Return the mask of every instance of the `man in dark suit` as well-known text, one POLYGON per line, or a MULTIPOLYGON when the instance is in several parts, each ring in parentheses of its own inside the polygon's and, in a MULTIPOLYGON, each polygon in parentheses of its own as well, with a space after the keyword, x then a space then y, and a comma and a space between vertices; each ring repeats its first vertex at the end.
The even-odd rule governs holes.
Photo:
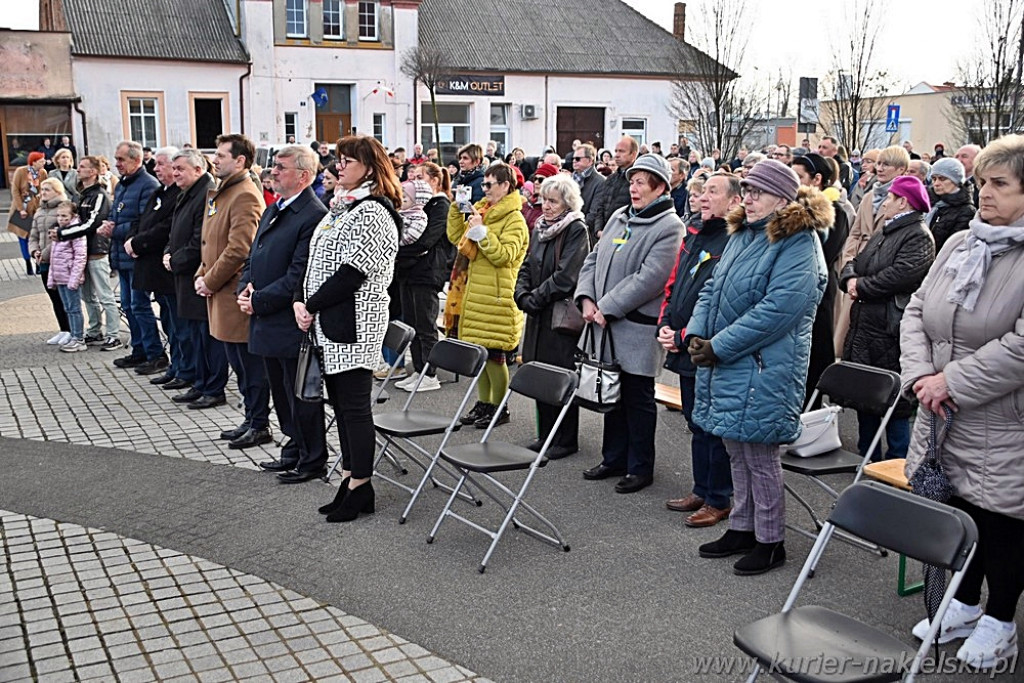
POLYGON ((264 470, 278 472, 281 483, 301 483, 324 475, 327 458, 323 404, 306 402, 295 398, 294 389, 298 352, 303 335, 296 324, 292 306, 293 294, 305 273, 311 237, 327 210, 310 187, 317 173, 318 158, 311 149, 297 145, 283 148, 276 155, 271 173, 275 191, 281 198, 268 207, 262 217, 239 283, 238 304, 242 311, 250 316, 249 352, 263 359, 276 413, 283 433, 289 437, 278 460, 259 464, 264 470))
POLYGON ((580 186, 583 203, 582 211, 585 215, 588 226, 592 225, 593 216, 596 206, 596 199, 605 180, 604 176, 596 171, 595 165, 597 153, 594 146, 588 143, 576 147, 571 158, 573 169, 573 178, 580 186))

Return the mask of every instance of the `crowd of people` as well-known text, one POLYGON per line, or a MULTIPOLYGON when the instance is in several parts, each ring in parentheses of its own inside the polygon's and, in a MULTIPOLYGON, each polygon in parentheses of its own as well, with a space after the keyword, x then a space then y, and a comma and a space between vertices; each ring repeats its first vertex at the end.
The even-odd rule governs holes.
MULTIPOLYGON (((244 399, 245 421, 220 435, 234 449, 270 443, 270 396, 286 439, 277 459, 260 464, 288 484, 324 476, 327 456, 323 404, 297 400, 292 387, 304 338, 320 345, 328 400, 337 418, 344 481, 334 500, 319 509, 333 523, 374 512, 372 382, 405 359, 385 359, 381 348, 389 320, 401 319, 416 329, 409 368, 396 388, 431 392, 441 387, 425 363, 441 332, 488 349, 476 403, 460 420, 481 429, 513 420, 508 408, 496 415, 517 358, 573 368, 581 348, 620 367, 621 400, 602 417, 601 460, 581 473, 587 481, 616 478, 615 492, 633 494, 653 483, 656 427, 655 381, 664 368, 677 374, 691 443, 692 485, 666 504, 694 528, 728 523, 722 536, 696 550, 705 558, 739 557, 732 567, 739 576, 765 573, 785 563, 785 495, 780 453, 800 435, 802 413, 823 370, 838 359, 901 372, 903 393, 873 458, 906 458, 908 478, 922 461, 932 416, 955 412, 939 453, 957 493, 951 503, 967 512, 980 527, 979 551, 943 623, 942 642, 966 637, 959 658, 985 666, 1016 653, 1015 611, 1024 587, 1018 568, 1024 552, 1024 479, 1017 465, 1024 410, 1024 137, 1008 135, 982 148, 967 144, 949 158, 940 142, 928 156, 915 154, 910 143, 848 153, 837 138, 739 152, 732 161, 675 144, 666 151, 623 136, 610 151, 576 140, 564 159, 550 148, 533 158, 517 147, 501 158, 496 144, 465 144, 447 167, 433 150, 389 150, 367 135, 281 148, 268 169, 253 168, 254 146, 244 135, 221 135, 211 160, 192 148, 149 150, 128 140, 115 149, 116 179, 102 157, 86 156, 74 163, 71 150, 31 154, 16 176, 12 215, 23 219, 27 270, 41 274, 60 332, 48 341, 66 352, 121 349, 120 314, 128 319, 130 352, 114 361, 172 392, 171 400, 197 410, 223 405, 230 366, 244 399), (582 336, 553 322, 566 305, 576 307, 586 326, 582 336), (120 307, 110 285, 118 275, 120 307), (989 603, 979 605, 985 581, 989 603)), ((572 408, 552 439, 548 459, 572 456, 579 448, 579 408, 572 408)), ((882 421, 858 411, 859 451, 865 456, 882 421)), ((537 406, 537 452, 555 427, 557 410, 537 406)))

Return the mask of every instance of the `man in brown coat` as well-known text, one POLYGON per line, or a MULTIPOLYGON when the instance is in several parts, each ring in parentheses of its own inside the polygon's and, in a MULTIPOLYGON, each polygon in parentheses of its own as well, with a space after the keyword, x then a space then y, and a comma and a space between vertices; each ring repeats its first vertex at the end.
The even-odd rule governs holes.
POLYGON ((269 428, 269 387, 262 361, 248 352, 249 318, 236 304, 236 293, 238 282, 265 207, 258 181, 253 180, 250 169, 255 151, 253 143, 245 135, 229 134, 217 137, 217 150, 213 163, 215 175, 220 181, 218 188, 208 192, 201 244, 201 264, 195 276, 195 291, 207 299, 210 336, 224 344, 228 361, 237 376, 245 407, 245 421, 236 429, 223 432, 220 437, 229 441, 230 448, 244 448, 270 442, 272 438, 269 428))

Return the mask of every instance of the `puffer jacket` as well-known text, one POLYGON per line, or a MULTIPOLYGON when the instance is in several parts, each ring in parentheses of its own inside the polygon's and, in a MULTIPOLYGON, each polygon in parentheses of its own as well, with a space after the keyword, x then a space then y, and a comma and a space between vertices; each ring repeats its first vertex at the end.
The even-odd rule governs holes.
POLYGON ((748 224, 743 206, 735 209, 728 218, 731 237, 711 280, 703 289, 687 329, 687 340, 696 336, 710 341, 718 360, 714 366, 697 368, 694 421, 705 430, 719 437, 751 443, 775 444, 792 442, 799 433, 815 310, 824 293, 828 273, 817 231, 824 231, 834 223, 834 207, 816 188, 800 187, 797 200, 763 220, 748 224))
MULTIPOLYGON (((967 232, 957 232, 947 241, 920 288, 912 295, 901 324, 901 379, 905 395, 913 395, 912 388, 917 379, 943 371, 950 396, 959 408, 938 452, 940 459, 959 497, 984 509, 1024 520, 1024 470, 1021 466, 1021 447, 1024 437, 1024 253, 1022 245, 993 257, 973 312, 948 301, 947 296, 954 276, 944 271, 948 259, 967 237, 967 232)), ((905 472, 909 478, 923 460, 928 440, 929 415, 922 406, 914 423, 905 472)))
MULTIPOLYGON (((671 198, 665 194, 634 215, 631 206, 620 209, 611 216, 596 247, 584 261, 574 299, 582 310, 582 298, 591 299, 609 322, 605 329, 594 324, 596 350, 603 348, 605 334, 610 332, 615 349, 615 357, 624 372, 640 376, 655 377, 660 373, 664 360, 664 350, 657 341, 657 325, 666 282, 670 276, 684 231, 681 220, 675 212, 671 198)), ((605 345, 603 360, 612 361, 611 349, 605 345)))
MULTIPOLYGON (((899 372, 899 329, 902 316, 911 295, 918 289, 934 259, 934 242, 923 222, 921 213, 912 211, 890 221, 870 239, 863 251, 844 267, 840 277, 840 287, 846 292, 849 280, 856 277, 857 299, 852 303, 850 322, 842 356, 844 360, 899 372)), ((893 414, 897 417, 909 417, 913 410, 909 403, 902 401, 893 414)))
POLYGON ((934 238, 936 251, 940 250, 953 233, 968 229, 970 221, 974 218, 976 210, 970 193, 966 187, 961 187, 956 193, 942 195, 936 195, 932 203, 936 207, 930 219, 929 227, 934 238), (936 206, 936 200, 943 203, 936 206))
POLYGON ((148 174, 142 165, 135 172, 121 178, 115 189, 112 207, 108 219, 115 222, 110 242, 110 262, 113 270, 133 270, 135 259, 128 255, 124 248, 124 243, 138 228, 138 223, 152 195, 160 185, 156 178, 148 174))
MULTIPOLYGON (((513 350, 518 346, 523 317, 513 298, 518 272, 526 253, 528 244, 528 230, 522 214, 522 197, 514 191, 489 208, 486 199, 476 203, 475 208, 483 214, 487 235, 477 244, 476 256, 470 260, 458 336, 462 340, 496 350, 513 350)), ((458 244, 468 228, 468 223, 456 204, 452 203, 448 214, 447 235, 451 244, 458 244)))
POLYGON ((87 259, 87 240, 83 237, 54 243, 51 250, 50 261, 47 283, 51 289, 61 285, 67 286, 71 289, 76 289, 84 282, 87 259))
POLYGON ((29 253, 33 255, 36 251, 40 251, 39 272, 44 273, 48 267, 52 245, 49 235, 49 229, 57 226, 56 214, 58 205, 65 199, 56 198, 49 201, 41 201, 33 217, 33 224, 29 236, 29 253))

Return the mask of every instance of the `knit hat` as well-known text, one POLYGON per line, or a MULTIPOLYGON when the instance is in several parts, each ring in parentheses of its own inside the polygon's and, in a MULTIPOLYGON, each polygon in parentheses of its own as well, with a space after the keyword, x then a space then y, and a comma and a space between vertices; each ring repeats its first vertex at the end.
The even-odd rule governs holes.
POLYGON ((889 193, 907 200, 912 209, 926 214, 931 208, 927 192, 924 186, 918 178, 913 176, 899 176, 892 183, 889 189, 889 193))
POLYGON ((515 188, 517 189, 522 188, 525 182, 525 178, 521 170, 516 166, 511 166, 516 179, 515 188))
POLYGON ((414 206, 422 207, 431 199, 433 194, 429 185, 424 180, 413 180, 402 183, 404 193, 413 199, 414 206))
POLYGON ((700 166, 714 171, 716 167, 715 160, 711 156, 702 158, 700 166))
POLYGON ((36 151, 29 153, 27 161, 30 166, 37 161, 45 158, 45 155, 41 152, 36 151))
POLYGON ((555 176, 559 173, 559 169, 555 165, 548 163, 543 163, 535 170, 534 177, 538 176, 546 178, 555 176))
POLYGON ((941 176, 946 178, 953 182, 958 187, 963 184, 965 177, 965 170, 961 162, 954 158, 948 157, 944 157, 933 163, 931 171, 932 176, 941 176))
POLYGON ((741 182, 742 187, 753 187, 772 195, 785 199, 790 202, 795 201, 800 184, 798 176, 789 166, 775 159, 767 159, 756 164, 741 182))
POLYGON ((650 173, 664 182, 667 187, 671 187, 671 169, 667 160, 660 155, 648 153, 639 157, 634 163, 626 172, 627 179, 631 179, 634 174, 639 171, 644 171, 650 173))

